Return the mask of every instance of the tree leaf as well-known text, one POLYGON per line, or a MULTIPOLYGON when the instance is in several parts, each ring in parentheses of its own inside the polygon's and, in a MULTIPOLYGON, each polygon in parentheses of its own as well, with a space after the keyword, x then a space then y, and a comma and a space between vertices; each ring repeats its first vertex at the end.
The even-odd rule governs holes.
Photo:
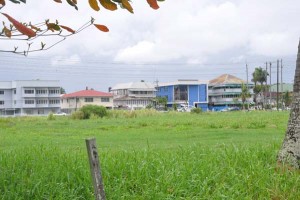
POLYGON ((72 33, 73 34, 75 34, 75 31, 72 29, 66 26, 62 25, 60 25, 60 27, 72 33))
POLYGON ((69 5, 73 6, 77 11, 78 9, 78 8, 75 3, 71 0, 65 0, 67 1, 69 5))
POLYGON ((147 1, 151 8, 155 9, 155 10, 159 9, 158 2, 157 4, 157 0, 147 0, 147 1))
POLYGON ((62 3, 62 1, 60 0, 53 0, 58 3, 62 3))
POLYGON ((128 1, 129 0, 122 0, 121 2, 123 7, 127 9, 130 13, 134 13, 133 10, 132 6, 131 5, 128 1))
POLYGON ((54 23, 46 23, 48 30, 55 31, 53 30, 58 31, 60 31, 61 30, 59 25, 58 25, 54 23))
POLYGON ((99 11, 100 10, 100 6, 99 8, 97 0, 89 0, 89 3, 90 7, 96 11, 99 11))
POLYGON ((117 10, 117 5, 110 0, 99 0, 101 5, 106 9, 112 11, 117 10))
POLYGON ((105 32, 109 32, 109 30, 105 25, 95 24, 93 25, 101 31, 105 32))
POLYGON ((3 6, 5 6, 5 0, 0 0, 0 4, 3 6))
POLYGON ((2 13, 15 27, 19 32, 23 34, 28 36, 29 37, 35 37, 36 35, 36 33, 31 29, 27 27, 10 16, 8 14, 2 13))
POLYGON ((8 37, 11 38, 12 33, 10 32, 12 31, 7 28, 5 26, 3 29, 4 34, 8 37))

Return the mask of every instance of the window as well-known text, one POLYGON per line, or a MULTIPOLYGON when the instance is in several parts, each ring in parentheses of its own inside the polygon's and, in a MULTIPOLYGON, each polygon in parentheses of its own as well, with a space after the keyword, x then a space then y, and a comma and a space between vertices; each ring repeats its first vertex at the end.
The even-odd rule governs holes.
POLYGON ((102 97, 101 100, 101 102, 109 102, 110 101, 108 97, 102 97))
POLYGON ((50 89, 49 92, 49 94, 60 94, 60 90, 56 89, 50 89))
POLYGON ((14 105, 16 105, 17 101, 15 99, 14 101, 14 105))
POLYGON ((93 102, 93 98, 85 98, 85 102, 93 102))
POLYGON ((50 101, 49 99, 49 104, 59 104, 60 102, 60 100, 58 99, 51 99, 50 101))
POLYGON ((49 102, 47 100, 43 99, 39 99, 38 101, 37 99, 37 104, 47 104, 49 102))
POLYGON ((4 101, 0 101, 0 105, 4 105, 4 101))
POLYGON ((14 94, 16 94, 16 88, 14 91, 14 94))
POLYGON ((188 101, 188 90, 187 85, 178 85, 174 86, 174 98, 175 100, 184 101, 188 101))
POLYGON ((26 94, 34 94, 34 90, 32 88, 31 90, 27 89, 23 92, 26 94))
POLYGON ((25 104, 34 104, 34 100, 25 100, 25 104))
POLYGON ((166 92, 168 92, 168 87, 166 85, 164 88, 165 93, 166 92))
POLYGON ((4 90, 0 90, 0 95, 4 95, 4 90))
POLYGON ((39 89, 40 90, 36 90, 36 94, 47 94, 47 90, 43 90, 39 89))

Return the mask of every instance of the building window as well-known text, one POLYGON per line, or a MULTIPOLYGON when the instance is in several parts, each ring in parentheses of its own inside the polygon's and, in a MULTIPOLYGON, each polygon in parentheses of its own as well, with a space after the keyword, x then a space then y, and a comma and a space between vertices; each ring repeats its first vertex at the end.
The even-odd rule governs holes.
POLYGON ((28 90, 28 89, 23 92, 26 94, 34 94, 34 90, 30 89, 32 90, 28 90))
POLYGON ((16 94, 16 88, 14 91, 14 94, 16 94))
POLYGON ((39 99, 38 101, 37 99, 37 104, 47 104, 49 102, 47 100, 43 99, 39 99))
POLYGON ((60 90, 54 89, 50 89, 49 92, 49 94, 60 94, 60 90))
POLYGON ((93 98, 85 98, 85 102, 93 102, 93 98))
POLYGON ((58 99, 51 99, 50 101, 49 99, 49 104, 59 104, 60 102, 60 100, 58 99))
POLYGON ((0 95, 4 95, 4 90, 0 90, 0 95))
POLYGON ((101 100, 101 102, 109 102, 109 98, 105 97, 102 97, 101 100))
POLYGON ((0 101, 0 105, 4 105, 4 101, 0 101))
POLYGON ((16 105, 17 101, 15 99, 14 101, 14 105, 16 105))
POLYGON ((43 109, 39 109, 38 112, 38 114, 44 114, 44 110, 43 109))
POLYGON ((25 104, 34 104, 34 100, 25 100, 25 104))
POLYGON ((166 85, 164 88, 165 93, 166 92, 168 92, 168 87, 166 85))
POLYGON ((174 87, 174 98, 176 102, 176 100, 179 101, 188 101, 188 89, 187 85, 177 85, 175 86, 174 87))
POLYGON ((36 94, 47 94, 47 90, 43 90, 39 89, 40 90, 36 90, 36 94))

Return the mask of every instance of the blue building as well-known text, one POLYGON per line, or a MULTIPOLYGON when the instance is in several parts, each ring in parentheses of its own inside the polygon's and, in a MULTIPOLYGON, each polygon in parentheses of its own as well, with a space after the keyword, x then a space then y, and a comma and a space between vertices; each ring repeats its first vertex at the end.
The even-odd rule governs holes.
POLYGON ((174 104, 181 105, 183 104, 188 106, 192 106, 200 108, 204 111, 208 111, 208 82, 196 80, 179 80, 175 82, 165 83, 160 84, 157 88, 157 97, 166 97, 167 99, 167 103, 168 107, 172 107, 174 104))

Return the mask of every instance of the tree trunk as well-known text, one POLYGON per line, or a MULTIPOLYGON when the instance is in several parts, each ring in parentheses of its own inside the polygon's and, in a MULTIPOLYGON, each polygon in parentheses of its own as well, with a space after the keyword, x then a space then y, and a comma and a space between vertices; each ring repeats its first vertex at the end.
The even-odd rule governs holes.
POLYGON ((293 92, 293 99, 291 107, 291 110, 286 133, 281 149, 279 152, 278 157, 278 161, 289 164, 290 165, 297 169, 300 169, 300 43, 299 41, 298 51, 294 81, 293 92))

